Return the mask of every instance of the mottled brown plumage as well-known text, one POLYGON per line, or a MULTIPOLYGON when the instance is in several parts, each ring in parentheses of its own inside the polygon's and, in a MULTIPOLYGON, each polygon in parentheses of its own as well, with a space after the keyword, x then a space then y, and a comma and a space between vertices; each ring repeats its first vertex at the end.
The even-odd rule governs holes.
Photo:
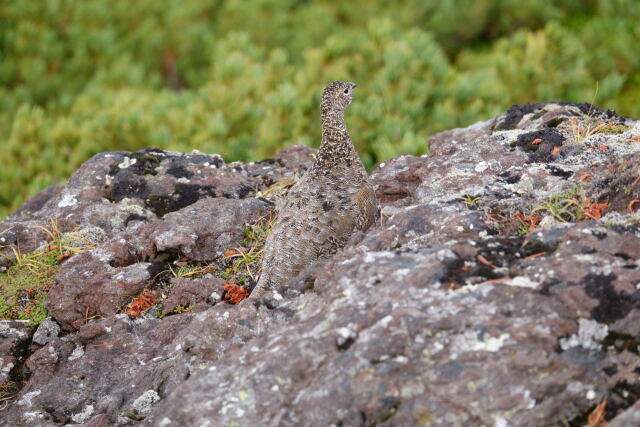
POLYGON ((312 262, 320 258, 331 256, 346 243, 354 231, 367 229, 375 220, 377 213, 377 203, 372 184, 350 139, 344 121, 344 110, 351 103, 354 84, 349 82, 336 81, 331 83, 324 89, 321 104, 322 142, 314 163, 301 179, 294 185, 278 208, 278 216, 265 245, 260 279, 250 297, 260 297, 269 290, 285 283, 312 262))

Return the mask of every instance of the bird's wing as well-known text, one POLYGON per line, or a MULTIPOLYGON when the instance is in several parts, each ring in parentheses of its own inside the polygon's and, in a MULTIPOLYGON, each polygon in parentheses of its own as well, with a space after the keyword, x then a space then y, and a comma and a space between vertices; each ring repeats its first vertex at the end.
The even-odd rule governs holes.
POLYGON ((358 210, 357 228, 361 230, 366 230, 374 223, 377 215, 378 209, 375 192, 371 186, 363 186, 354 196, 354 200, 358 210))

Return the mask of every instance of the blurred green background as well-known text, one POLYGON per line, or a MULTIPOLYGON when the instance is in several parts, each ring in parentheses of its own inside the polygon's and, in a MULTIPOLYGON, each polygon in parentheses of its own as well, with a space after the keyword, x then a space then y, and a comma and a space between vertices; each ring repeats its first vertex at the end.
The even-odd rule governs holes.
POLYGON ((318 146, 320 135, 318 104, 323 85, 336 78, 358 82, 353 104, 347 112, 347 122, 354 141, 367 166, 401 153, 424 154, 426 137, 436 132, 490 118, 516 103, 556 100, 591 102, 629 116, 640 117, 640 1, 636 0, 422 0, 388 1, 220 0, 0 0, 0 219, 30 195, 48 185, 63 183, 73 170, 95 153, 113 150, 133 150, 152 146, 178 151, 198 150, 223 154, 226 160, 256 160, 268 157, 282 147, 297 143, 318 146))

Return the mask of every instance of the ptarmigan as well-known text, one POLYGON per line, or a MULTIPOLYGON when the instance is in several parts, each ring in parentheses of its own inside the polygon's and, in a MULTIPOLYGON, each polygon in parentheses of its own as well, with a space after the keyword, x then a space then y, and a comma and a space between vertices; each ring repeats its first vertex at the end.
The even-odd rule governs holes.
POLYGON ((334 81, 326 86, 323 92, 321 106, 322 140, 317 156, 312 166, 290 190, 277 211, 278 216, 266 241, 263 255, 261 276, 250 297, 260 297, 268 291, 286 283, 308 265, 317 259, 331 256, 346 243, 355 230, 365 230, 374 222, 377 215, 377 201, 373 187, 349 136, 344 119, 344 111, 352 100, 352 92, 356 85, 350 82, 334 81))

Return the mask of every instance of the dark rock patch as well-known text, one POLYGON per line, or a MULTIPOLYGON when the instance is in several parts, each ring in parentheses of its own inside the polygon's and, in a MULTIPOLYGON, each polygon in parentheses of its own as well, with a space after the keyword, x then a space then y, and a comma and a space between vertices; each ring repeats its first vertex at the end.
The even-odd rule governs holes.
POLYGON ((598 301, 599 303, 591 312, 591 317, 599 322, 610 324, 627 316, 631 309, 635 306, 640 307, 640 295, 624 295, 616 292, 611 283, 617 278, 613 275, 599 275, 589 274, 584 277, 583 281, 587 294, 598 301))
POLYGON ((494 128, 497 131, 514 129, 518 124, 524 115, 531 114, 542 107, 545 104, 538 103, 533 104, 523 104, 515 105, 511 106, 503 116, 495 123, 494 128))
POLYGON ((547 165, 546 168, 552 175, 560 177, 566 179, 570 178, 574 173, 571 171, 565 170, 556 166, 552 165, 547 165))
POLYGON ((552 151, 554 147, 560 147, 565 139, 558 130, 552 128, 535 131, 519 135, 514 145, 522 148, 528 154, 530 162, 548 162, 553 156, 552 151))
POLYGON ((553 106, 570 107, 575 107, 578 112, 590 117, 606 120, 614 120, 618 122, 623 122, 627 119, 618 115, 615 111, 609 110, 605 111, 597 107, 587 103, 555 102, 557 103, 538 103, 514 105, 509 108, 506 113, 496 118, 493 128, 496 131, 516 129, 525 116, 532 115, 534 120, 543 117, 542 124, 546 127, 556 128, 567 117, 574 117, 579 115, 566 108, 558 112, 554 111, 553 106))

